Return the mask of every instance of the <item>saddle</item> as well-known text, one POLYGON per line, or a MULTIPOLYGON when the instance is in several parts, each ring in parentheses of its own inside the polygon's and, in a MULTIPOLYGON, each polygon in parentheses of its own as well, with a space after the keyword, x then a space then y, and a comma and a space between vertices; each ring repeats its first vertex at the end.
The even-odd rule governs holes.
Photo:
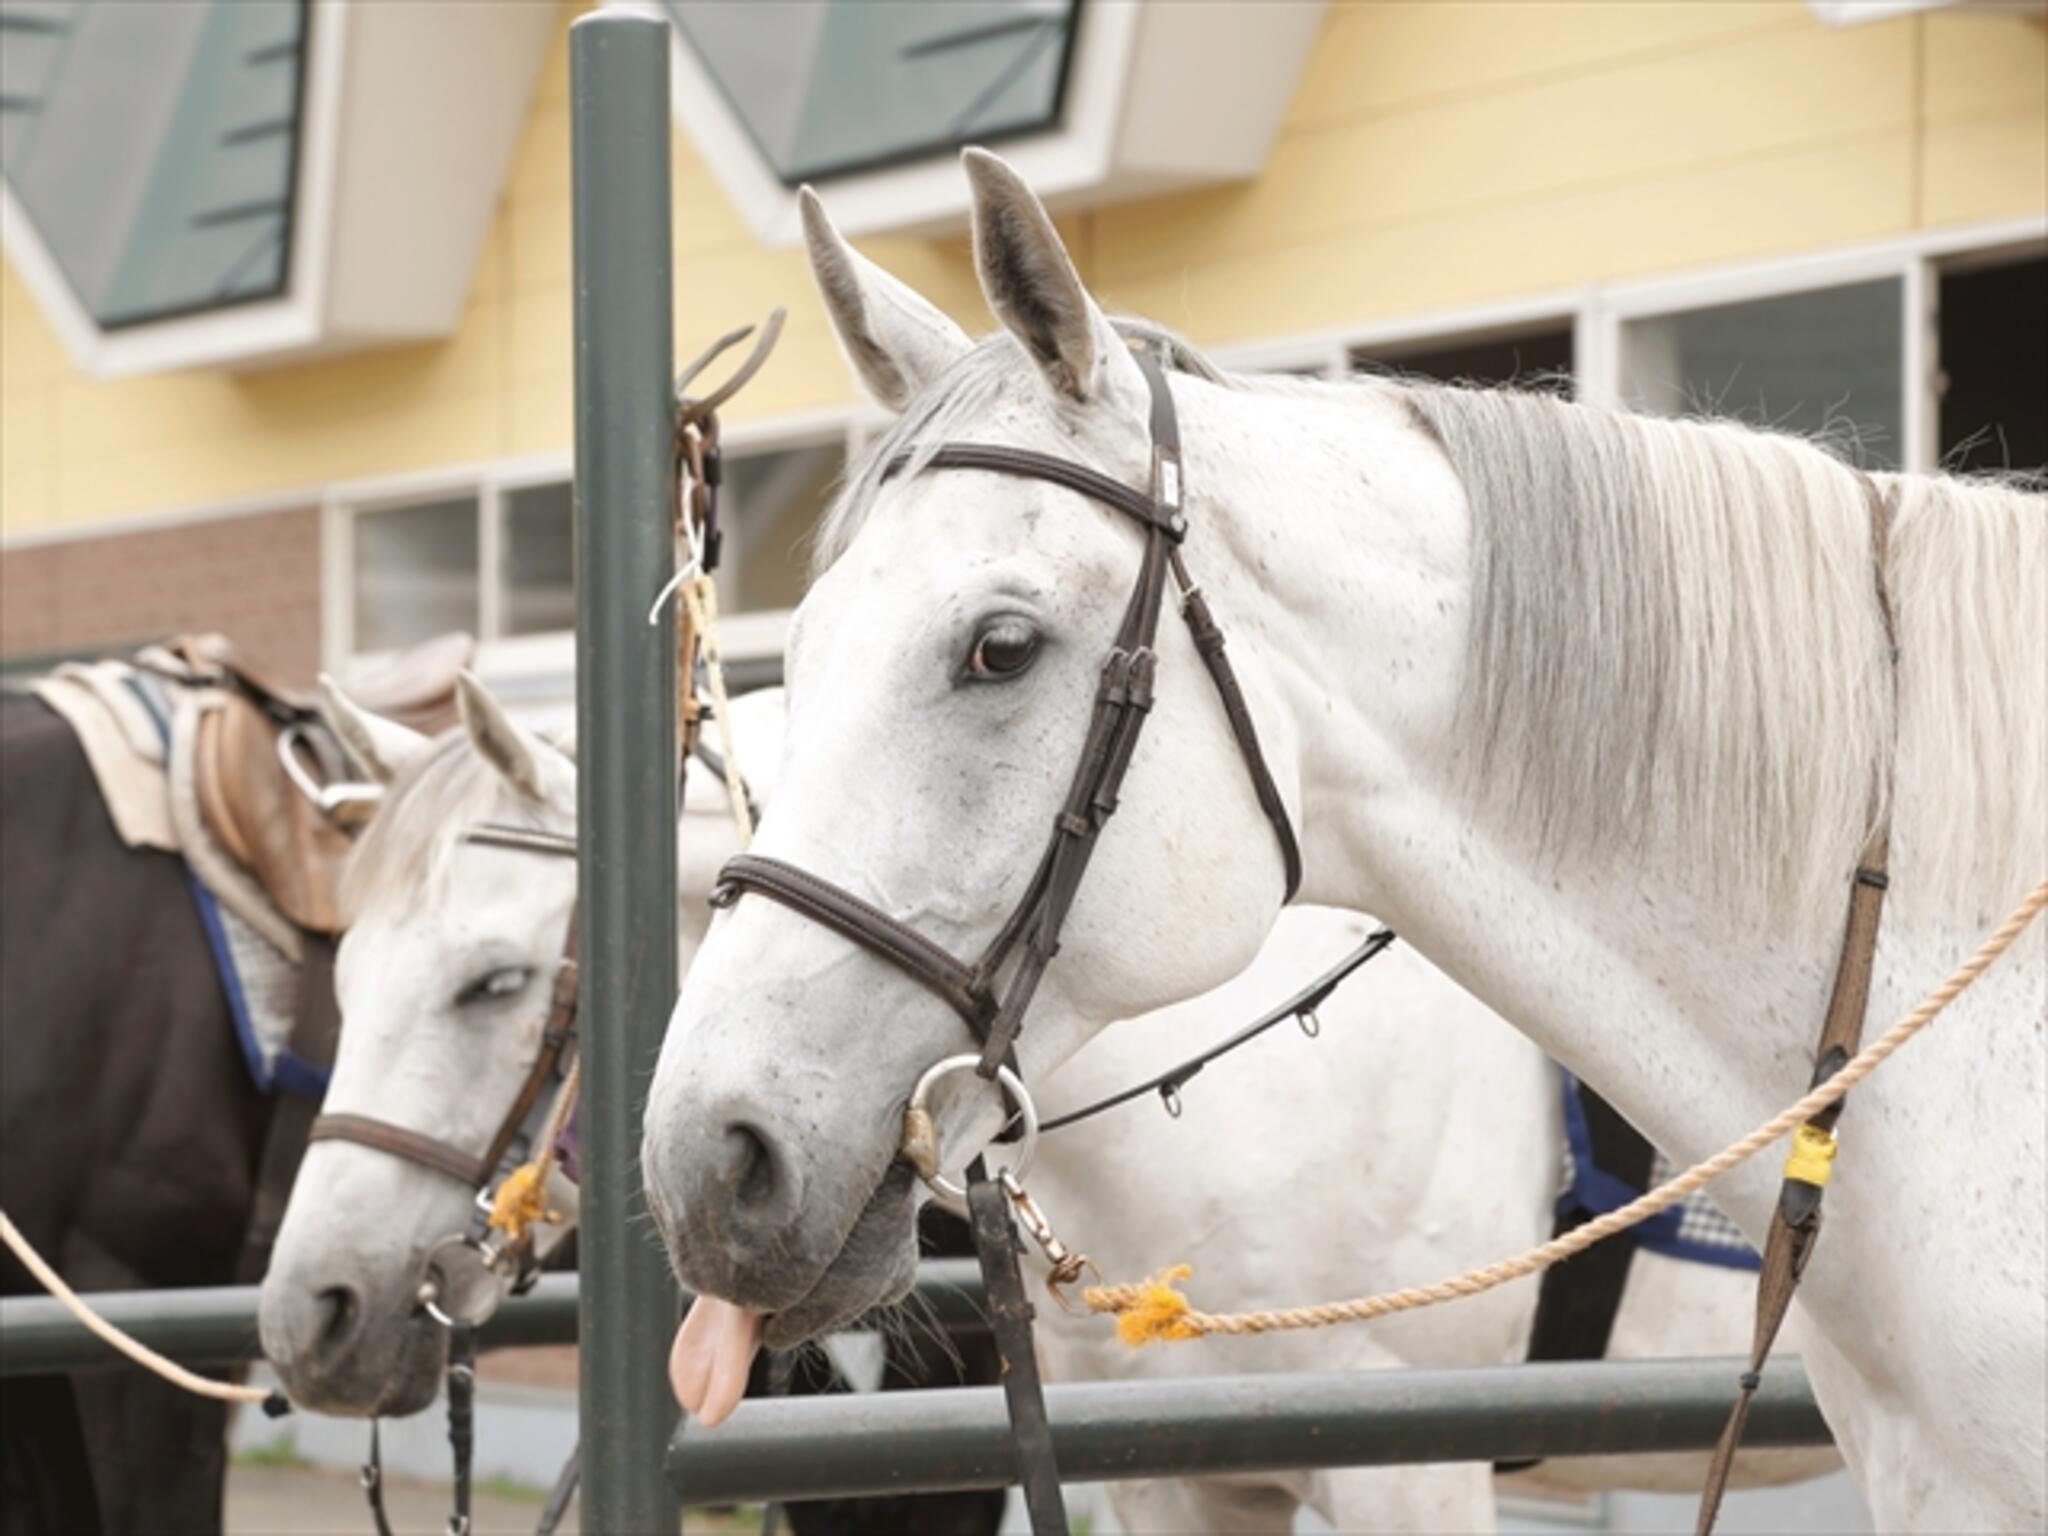
MULTIPOLYGON (((192 679, 219 685, 218 702, 201 716, 195 735, 193 781, 202 822, 221 847, 250 873, 276 908, 298 928, 331 936, 341 929, 338 895, 341 871, 351 845, 348 829, 311 799, 285 762, 291 754, 306 780, 323 785, 348 778, 344 760, 309 694, 286 686, 219 635, 173 639, 162 649, 191 672, 192 679)), ((470 636, 445 635, 397 656, 352 693, 364 706, 430 734, 456 719, 455 679, 475 650, 470 636)))

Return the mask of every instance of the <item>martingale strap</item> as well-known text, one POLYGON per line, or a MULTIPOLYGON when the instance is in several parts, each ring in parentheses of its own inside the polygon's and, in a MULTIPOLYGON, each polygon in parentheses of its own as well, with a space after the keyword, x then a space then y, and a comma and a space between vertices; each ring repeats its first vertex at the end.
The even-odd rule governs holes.
MULTIPOLYGON (((750 891, 785 905, 885 959, 954 1007, 982 1047, 981 1074, 988 1079, 1012 1058, 1029 1004, 1058 947, 1059 936, 1102 831, 1113 813, 1154 695, 1157 631, 1169 581, 1182 593, 1180 606, 1282 853, 1286 900, 1292 900, 1303 875, 1299 845, 1225 649, 1220 627, 1190 576, 1178 547, 1186 532, 1179 430, 1171 393, 1158 360, 1146 349, 1132 351, 1151 394, 1152 473, 1147 494, 1078 463, 1022 448, 966 443, 944 444, 924 461, 928 467, 986 471, 1043 480, 1088 496, 1131 517, 1142 527, 1145 541, 1139 571, 1102 672, 1079 759, 1043 854, 1023 896, 986 950, 969 965, 902 921, 818 875, 766 856, 743 854, 725 864, 711 901, 723 908, 750 891), (1010 966, 1009 982, 998 994, 997 979, 1010 966)), ((889 474, 901 472, 913 461, 908 455, 891 462, 889 474)))
MULTIPOLYGON (((1732 1409, 1710 1463, 1697 1515, 1696 1536, 1709 1536, 1713 1528, 1760 1376, 1821 1231, 1822 1200, 1836 1150, 1833 1127, 1847 1105, 1843 1098, 1795 1130, 1759 1271, 1752 1351, 1732 1409)), ((1873 825, 1854 875, 1844 939, 1817 1049, 1811 1084, 1816 1087, 1839 1071, 1860 1048, 1885 897, 1888 887, 1889 818, 1881 778, 1873 793, 1873 825)), ((1873 481, 1863 477, 1870 518, 1876 597, 1896 696, 1898 646, 1887 575, 1891 505, 1873 481)))

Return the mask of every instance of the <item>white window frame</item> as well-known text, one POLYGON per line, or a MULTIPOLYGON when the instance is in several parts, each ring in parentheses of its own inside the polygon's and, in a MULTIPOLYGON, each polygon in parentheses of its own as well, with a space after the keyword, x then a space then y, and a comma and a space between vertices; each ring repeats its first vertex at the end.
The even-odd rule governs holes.
POLYGON ((1216 349, 1217 360, 1238 369, 1312 369, 1333 380, 1348 376, 1354 351, 1477 341, 1551 322, 1573 328, 1575 397, 1589 405, 1623 406, 1621 370, 1623 327, 1631 321, 1887 278, 1901 281, 1901 469, 1924 472, 1939 468, 1938 290, 1943 271, 2038 255, 2048 250, 2048 217, 2029 216, 1922 231, 1891 239, 1634 280, 1594 283, 1530 294, 1481 305, 1395 317, 1385 321, 1216 349))
MULTIPOLYGON (((337 483, 316 497, 322 514, 322 652, 326 669, 344 677, 381 659, 381 654, 357 649, 355 642, 354 528, 357 516, 455 496, 475 495, 478 519, 478 673, 513 704, 559 701, 574 685, 574 635, 572 630, 526 635, 504 634, 502 562, 505 497, 523 488, 573 480, 573 453, 553 453, 337 483)), ((735 458, 839 442, 850 460, 890 418, 873 406, 841 406, 730 425, 723 432, 724 452, 735 458)), ((756 660, 781 655, 790 610, 730 611, 722 616, 722 648, 728 660, 756 660)), ((728 568, 737 576, 742 556, 736 545, 728 545, 728 568)))

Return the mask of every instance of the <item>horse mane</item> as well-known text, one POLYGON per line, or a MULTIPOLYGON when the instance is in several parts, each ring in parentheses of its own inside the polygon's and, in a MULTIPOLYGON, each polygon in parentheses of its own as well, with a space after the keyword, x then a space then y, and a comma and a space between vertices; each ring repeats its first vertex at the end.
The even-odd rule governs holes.
POLYGON ((1474 579, 1459 744, 1477 791, 1505 802, 1546 844, 1627 859, 1655 835, 1715 872, 1716 895, 1744 909, 1839 913, 1846 869, 1888 791, 1893 815, 1894 896, 1910 908, 1989 921, 2042 872, 2048 848, 2048 499, 2009 483, 1897 474, 1867 480, 1818 444, 1730 423, 1628 415, 1533 393, 1408 384, 1398 386, 1463 483, 1472 516, 1474 579), (1892 505, 1886 574, 1900 648, 1895 690, 1876 593, 1870 497, 1874 486, 1892 505))
MULTIPOLYGON (((475 748, 466 730, 458 725, 440 734, 396 773, 357 841, 343 872, 340 894, 343 922, 352 924, 368 906, 386 901, 423 900, 439 886, 469 827, 485 822, 545 829, 547 822, 533 802, 512 790, 475 748)), ((574 751, 551 739, 550 745, 573 759, 574 751)))

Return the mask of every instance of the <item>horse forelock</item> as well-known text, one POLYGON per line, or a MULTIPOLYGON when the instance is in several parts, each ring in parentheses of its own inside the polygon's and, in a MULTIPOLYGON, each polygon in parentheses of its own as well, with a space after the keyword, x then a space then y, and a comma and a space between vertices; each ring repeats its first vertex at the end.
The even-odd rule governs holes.
MULTIPOLYGON (((543 829, 547 824, 541 809, 509 788, 499 773, 477 752, 465 730, 458 726, 441 734, 398 772, 356 843, 344 871, 340 895, 344 922, 352 923, 371 906, 394 900, 413 901, 435 891, 444 879, 468 829, 485 821, 543 829)), ((549 737, 546 748, 573 758, 565 743, 549 737)))
MULTIPOLYGON (((849 471, 839 493, 822 518, 812 543, 811 569, 814 579, 836 562, 868 520, 891 462, 905 459, 905 474, 917 474, 944 443, 978 438, 976 428, 1006 390, 1044 391, 1036 365, 1010 333, 1000 330, 984 338, 911 401, 849 471)), ((1110 324, 1125 340, 1150 346, 1159 353, 1169 370, 1227 386, 1236 383, 1182 337, 1149 321, 1116 316, 1110 324)))

